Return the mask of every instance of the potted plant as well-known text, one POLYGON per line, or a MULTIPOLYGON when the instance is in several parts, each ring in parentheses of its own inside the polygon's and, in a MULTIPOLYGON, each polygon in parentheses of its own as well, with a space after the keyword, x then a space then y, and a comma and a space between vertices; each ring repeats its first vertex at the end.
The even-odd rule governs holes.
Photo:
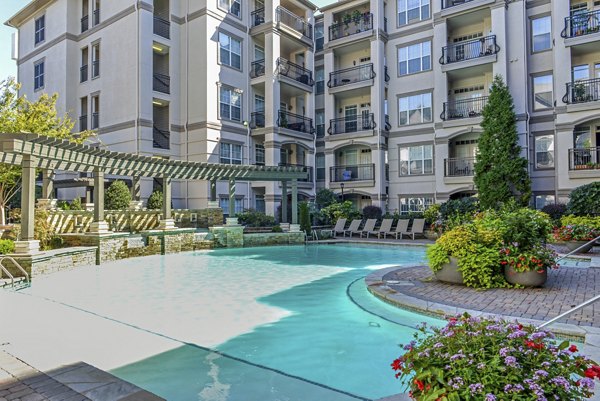
POLYGON ((350 23, 352 20, 352 15, 350 13, 346 13, 343 17, 343 22, 347 30, 347 27, 348 29, 350 23))
POLYGON ((585 253, 592 249, 594 243, 588 243, 600 235, 600 230, 594 228, 586 225, 578 224, 570 224, 561 226, 555 229, 553 235, 554 239, 559 242, 564 242, 565 245, 571 252, 586 244, 589 244, 578 252, 585 253))
POLYGON ((579 353, 577 346, 566 341, 559 343, 554 341, 554 335, 550 332, 537 329, 533 326, 491 318, 473 317, 465 313, 461 316, 451 317, 443 328, 430 328, 423 324, 415 335, 415 340, 402 347, 406 352, 390 364, 396 375, 409 389, 409 396, 414 400, 450 401, 457 400, 537 400, 554 399, 576 401, 588 399, 592 396, 595 379, 600 378, 600 366, 579 353))
POLYGON ((574 101, 578 102, 582 102, 586 100, 585 98, 586 90, 585 85, 581 82, 576 82, 573 89, 574 89, 574 101))
POLYGON ((504 267, 504 272, 506 281, 512 284, 517 284, 529 287, 540 287, 544 285, 547 279, 547 271, 551 268, 555 269, 559 267, 556 263, 557 254, 540 243, 538 244, 525 251, 520 251, 518 247, 514 245, 510 245, 501 249, 501 263, 504 267))
POLYGON ((352 20, 357 24, 359 23, 362 15, 360 11, 358 10, 354 10, 352 13, 352 20))

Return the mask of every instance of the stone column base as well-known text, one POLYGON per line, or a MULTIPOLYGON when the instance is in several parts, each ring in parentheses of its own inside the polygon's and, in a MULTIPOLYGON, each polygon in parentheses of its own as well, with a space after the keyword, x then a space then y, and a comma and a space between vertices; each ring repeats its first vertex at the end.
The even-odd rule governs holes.
POLYGON ((129 206, 129 210, 138 211, 143 209, 143 201, 131 201, 129 206))
POLYGON ((219 208, 219 201, 208 201, 207 209, 208 208, 210 209, 219 208))
POLYGON ((56 210, 57 206, 57 199, 40 199, 42 198, 38 199, 36 207, 43 210, 56 210))
POLYGON ((227 218, 226 219, 226 226, 235 226, 239 225, 239 221, 237 217, 229 217, 227 218))
POLYGON ((94 210, 94 204, 92 203, 85 203, 83 206, 84 210, 89 212, 93 212, 94 210))
POLYGON ((158 229, 163 230, 169 230, 176 229, 175 222, 173 219, 162 219, 159 221, 159 225, 158 229))
POLYGON ((97 222, 92 222, 90 225, 90 233, 97 234, 105 234, 110 233, 109 226, 107 222, 105 221, 101 221, 97 222))
POLYGON ((27 241, 15 241, 15 254, 24 254, 29 255, 36 254, 40 252, 40 244, 39 240, 31 240, 27 241))
POLYGON ((290 224, 290 227, 289 232, 300 232, 300 225, 298 224, 290 224))

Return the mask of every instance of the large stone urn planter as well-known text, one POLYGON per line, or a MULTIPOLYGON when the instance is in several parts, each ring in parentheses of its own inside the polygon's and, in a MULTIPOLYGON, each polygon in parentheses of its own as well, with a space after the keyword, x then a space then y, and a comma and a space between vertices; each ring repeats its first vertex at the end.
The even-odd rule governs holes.
POLYGON ((547 269, 543 269, 541 273, 537 271, 516 272, 513 268, 514 267, 506 265, 504 270, 505 280, 511 284, 518 284, 527 287, 540 287, 544 285, 547 280, 547 269))
POLYGON ((444 264, 440 270, 434 272, 435 277, 440 281, 448 283, 459 284, 464 284, 462 272, 459 271, 458 260, 454 257, 451 256, 449 263, 444 264))
MULTIPOLYGON (((590 241, 569 241, 564 243, 564 244, 570 252, 571 252, 584 245, 590 241)), ((594 245, 594 243, 592 242, 580 250, 579 251, 578 253, 585 253, 591 250, 594 245)))

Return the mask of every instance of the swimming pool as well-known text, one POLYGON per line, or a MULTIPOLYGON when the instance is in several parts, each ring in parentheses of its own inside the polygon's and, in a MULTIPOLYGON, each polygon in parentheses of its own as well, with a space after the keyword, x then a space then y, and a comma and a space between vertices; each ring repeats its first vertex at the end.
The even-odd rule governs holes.
POLYGON ((110 370, 116 375, 172 401, 242 400, 246 401, 293 400, 338 400, 375 399, 400 392, 400 386, 388 365, 400 352, 398 344, 410 341, 416 325, 423 321, 436 324, 440 321, 394 308, 377 300, 367 292, 362 278, 372 270, 389 266, 418 264, 424 261, 424 248, 337 244, 333 245, 288 246, 207 251, 127 260, 95 268, 83 269, 39 279, 26 294, 140 331, 172 341, 178 345, 110 370))

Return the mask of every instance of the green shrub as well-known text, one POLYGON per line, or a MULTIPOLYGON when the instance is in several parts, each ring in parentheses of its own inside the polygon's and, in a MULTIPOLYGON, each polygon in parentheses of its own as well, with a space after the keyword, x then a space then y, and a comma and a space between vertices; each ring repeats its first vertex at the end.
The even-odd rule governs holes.
POLYGON ((549 215, 552 220, 553 224, 556 226, 560 225, 560 220, 567 212, 567 205, 558 203, 556 204, 550 204, 543 207, 541 211, 549 215))
POLYGON ((80 198, 76 198, 71 202, 70 206, 70 210, 83 210, 83 206, 80 198))
POLYGON ((552 231, 553 225, 548 215, 542 212, 527 208, 520 208, 512 211, 501 213, 501 218, 499 224, 504 225, 503 236, 503 240, 505 244, 517 243, 520 249, 530 249, 537 245, 545 242, 552 231))
POLYGON ((283 232, 282 228, 278 225, 274 226, 273 226, 271 231, 274 233, 279 233, 283 232))
POLYGON ((162 191, 154 191, 149 198, 147 202, 147 209, 154 210, 158 210, 162 209, 163 201, 162 191))
POLYGON ((369 206, 365 206, 362 210, 363 218, 368 219, 373 219, 380 220, 383 214, 381 208, 377 206, 371 205, 367 205, 369 206))
POLYGON ((439 219, 440 219, 440 213, 439 213, 441 205, 439 204, 434 204, 430 206, 422 213, 425 219, 425 220, 428 225, 432 225, 434 223, 439 219))
POLYGON ((310 219, 309 205, 308 202, 300 202, 299 207, 299 218, 300 226, 301 230, 305 232, 306 234, 310 234, 312 229, 310 219))
POLYGON ((452 200, 450 200, 441 204, 439 210, 439 216, 443 224, 445 229, 451 229, 464 223, 472 221, 475 213, 479 211, 479 203, 477 198, 471 197, 452 200))
POLYGON ((9 254, 14 253, 15 249, 15 245, 14 241, 7 239, 0 239, 0 254, 9 254))
POLYGON ((318 191, 316 195, 315 202, 319 208, 323 208, 329 206, 334 203, 338 203, 338 196, 334 192, 327 188, 323 188, 318 191))
POLYGON ((585 226, 596 230, 600 230, 600 216, 593 217, 587 216, 580 216, 568 215, 563 217, 562 217, 560 221, 562 226, 585 226))
POLYGON ((49 215, 48 211, 44 210, 35 210, 34 231, 34 239, 39 240, 40 242, 40 248, 43 250, 47 250, 54 249, 54 246, 58 244, 59 240, 56 240, 58 237, 53 227, 49 222, 49 215))
POLYGON ((67 210, 71 210, 71 208, 68 202, 64 200, 58 200, 57 202, 57 206, 59 209, 67 211, 67 210))
POLYGON ((266 214, 252 209, 249 209, 235 215, 238 218, 239 224, 249 227, 269 227, 275 225, 275 218, 266 214))
POLYGON ((570 199, 567 207, 568 213, 580 216, 591 215, 600 215, 600 180, 592 183, 578 187, 572 191, 569 197, 570 199))
POLYGON ((340 218, 345 218, 350 220, 355 219, 361 218, 361 215, 359 211, 355 209, 351 201, 343 201, 345 202, 331 204, 331 205, 322 209, 321 211, 328 221, 328 224, 335 222, 340 218))
POLYGON ((130 190, 124 182, 119 180, 116 180, 110 185, 106 191, 105 196, 105 209, 110 210, 123 210, 128 209, 132 198, 130 190))

